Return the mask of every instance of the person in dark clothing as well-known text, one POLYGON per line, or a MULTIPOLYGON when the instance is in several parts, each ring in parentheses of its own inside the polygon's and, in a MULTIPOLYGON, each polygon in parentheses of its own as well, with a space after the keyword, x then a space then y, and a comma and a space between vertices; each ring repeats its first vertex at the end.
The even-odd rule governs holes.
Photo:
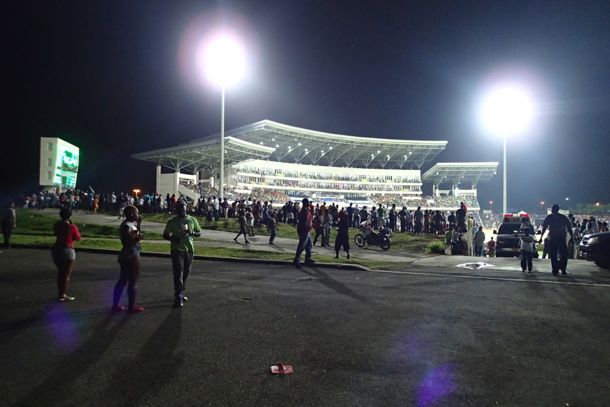
POLYGON ((415 228, 415 234, 419 234, 422 233, 423 223, 423 212, 421 211, 421 207, 418 206, 417 209, 414 214, 415 228))
POLYGON ((313 218, 313 226, 315 233, 312 245, 315 246, 318 240, 319 237, 320 239, 322 248, 323 247, 325 247, 325 239, 324 234, 325 230, 323 224, 323 215, 318 215, 313 218))
POLYGON ((339 252, 342 247, 345 251, 348 259, 350 259, 350 255, 349 250, 350 250, 349 239, 349 233, 348 235, 349 227, 349 222, 346 213, 342 210, 339 214, 338 229, 335 241, 335 250, 336 254, 335 258, 339 258, 339 252))
POLYGON ((462 202, 460 202, 460 207, 456 212, 456 216, 457 228, 458 232, 463 233, 467 231, 466 222, 465 224, 467 211, 465 204, 462 202))
POLYGON ((456 226, 456 217, 453 210, 447 218, 448 223, 449 221, 449 227, 451 227, 452 228, 456 226))
POLYGON ((241 208, 238 213, 239 231, 238 233, 233 240, 237 243, 237 240, 240 235, 244 235, 245 243, 248 244, 250 243, 247 237, 248 236, 247 227, 247 221, 245 211, 241 208))
POLYGON ((182 201, 177 201, 175 208, 176 216, 167 221, 163 234, 163 239, 171 241, 171 254, 175 300, 174 307, 182 307, 189 299, 184 295, 187 279, 190 274, 195 251, 194 247, 193 238, 201 236, 201 229, 197 219, 186 214, 186 203, 182 201))
POLYGON ((268 217, 267 222, 267 227, 270 234, 269 244, 272 245, 274 244, 274 240, 276 236, 277 232, 277 223, 276 218, 277 214, 275 210, 273 210, 268 217))
POLYGON ((300 258, 303 251, 305 251, 305 264, 308 265, 315 263, 311 258, 313 245, 310 234, 310 231, 313 225, 313 213, 308 199, 304 198, 302 201, 303 206, 298 214, 297 221, 297 231, 299 238, 294 260, 294 263, 297 268, 301 268, 300 258))
MULTIPOLYGON (((573 241, 573 233, 569 219, 564 215, 559 213, 559 205, 556 204, 552 206, 551 214, 546 217, 543 224, 542 235, 543 236, 547 229, 549 230, 548 243, 548 251, 551 262, 553 275, 557 275, 560 269, 563 275, 567 275, 567 266, 568 258, 566 238, 568 233, 573 241)), ((539 243, 542 243, 542 238, 541 236, 539 243)))
POLYGON ((136 286, 140 271, 140 242, 143 237, 140 227, 142 218, 139 215, 138 209, 132 205, 125 207, 124 213, 126 218, 121 224, 119 228, 120 237, 122 245, 122 249, 118 257, 118 262, 120 265, 120 276, 114 288, 112 312, 117 312, 125 310, 125 306, 119 304, 124 287, 127 285, 128 305, 128 312, 137 313, 144 311, 144 308, 135 304, 136 294, 136 286))

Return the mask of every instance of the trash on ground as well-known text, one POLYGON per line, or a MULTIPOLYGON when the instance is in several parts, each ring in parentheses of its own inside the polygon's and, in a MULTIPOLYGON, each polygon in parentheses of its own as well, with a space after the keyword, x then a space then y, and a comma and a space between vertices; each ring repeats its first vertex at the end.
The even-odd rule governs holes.
POLYGON ((483 268, 496 267, 492 264, 490 264, 483 262, 475 262, 473 263, 468 263, 458 264, 456 267, 472 269, 478 269, 483 268))
POLYGON ((271 373, 274 374, 291 374, 293 373, 293 369, 292 365, 286 365, 279 363, 275 364, 277 365, 272 365, 271 368, 271 373))

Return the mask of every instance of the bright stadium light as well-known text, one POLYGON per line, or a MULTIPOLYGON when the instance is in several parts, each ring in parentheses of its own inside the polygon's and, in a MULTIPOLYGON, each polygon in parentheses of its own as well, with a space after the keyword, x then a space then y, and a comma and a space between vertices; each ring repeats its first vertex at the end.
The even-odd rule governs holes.
POLYGON ((221 87, 222 92, 221 101, 221 127, 220 166, 219 199, 224 198, 224 158, 225 154, 224 143, 225 111, 225 89, 234 85, 244 76, 246 65, 246 54, 243 45, 233 33, 223 30, 214 35, 202 42, 197 51, 196 59, 199 70, 215 85, 221 87))
POLYGON ((504 83, 491 88, 484 95, 480 102, 479 119, 484 130, 488 133, 503 136, 513 136, 522 134, 528 130, 532 124, 535 112, 533 97, 526 88, 518 84, 508 83, 504 83))
POLYGON ((244 76, 246 64, 246 56, 245 51, 242 45, 235 35, 226 31, 222 31, 212 36, 201 44, 197 56, 197 61, 199 68, 205 75, 212 84, 225 88, 233 85, 244 76))
POLYGON ((503 138, 503 213, 507 213, 507 165, 506 152, 507 138, 525 134, 532 126, 535 113, 535 106, 534 99, 529 90, 521 84, 513 82, 503 82, 489 88, 481 97, 477 111, 480 126, 485 133, 503 138))

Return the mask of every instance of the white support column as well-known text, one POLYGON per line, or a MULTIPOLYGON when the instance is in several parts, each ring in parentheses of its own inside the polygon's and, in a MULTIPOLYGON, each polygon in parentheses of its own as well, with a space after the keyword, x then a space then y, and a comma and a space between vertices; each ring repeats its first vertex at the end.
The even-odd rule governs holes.
POLYGON ((156 189, 155 192, 160 193, 161 189, 161 165, 157 165, 156 168, 156 186, 155 184, 156 189))

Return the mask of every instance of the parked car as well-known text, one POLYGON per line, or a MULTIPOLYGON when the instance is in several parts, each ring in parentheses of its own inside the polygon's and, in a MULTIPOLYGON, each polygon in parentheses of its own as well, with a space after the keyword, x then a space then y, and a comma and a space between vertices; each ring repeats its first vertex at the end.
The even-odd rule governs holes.
MULTIPOLYGON (((535 235, 535 229, 531 222, 528 214, 524 212, 521 212, 517 214, 506 214, 503 216, 503 220, 498 230, 494 230, 493 233, 497 234, 496 243, 496 257, 514 257, 519 256, 520 252, 519 243, 519 232, 521 227, 522 219, 526 219, 526 221, 530 227, 530 235, 535 235)), ((537 251, 533 257, 537 257, 537 251)))
POLYGON ((579 258, 583 258, 589 261, 593 261, 599 268, 610 269, 610 232, 598 232, 600 233, 595 233, 584 235, 579 246, 579 258))

